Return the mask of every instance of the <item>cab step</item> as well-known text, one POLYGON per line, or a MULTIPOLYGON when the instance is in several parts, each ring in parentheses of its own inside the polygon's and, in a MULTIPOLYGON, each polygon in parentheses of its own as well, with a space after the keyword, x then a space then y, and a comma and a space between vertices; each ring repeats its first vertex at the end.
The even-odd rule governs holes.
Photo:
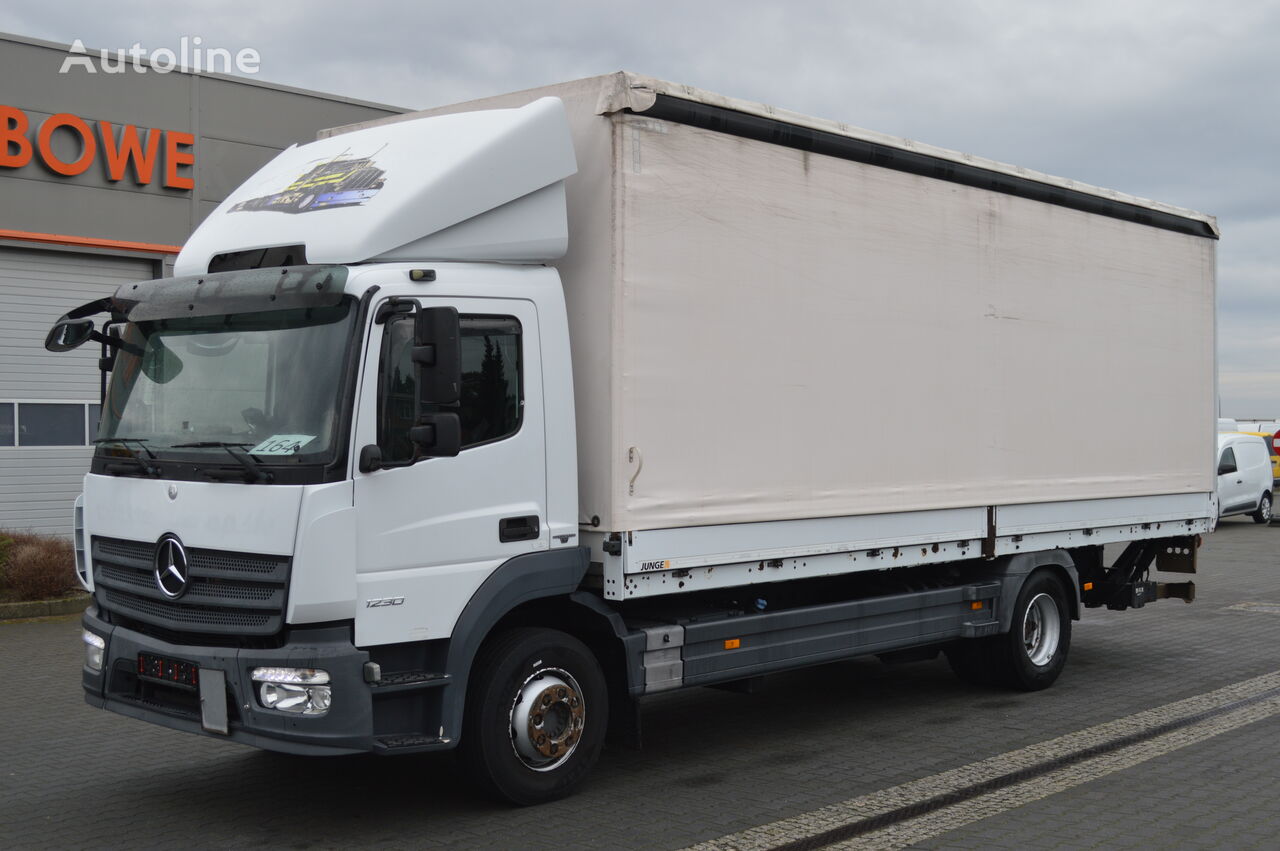
POLYGON ((453 740, 448 738, 433 736, 413 734, 374 737, 374 753, 387 754, 393 753, 400 754, 443 749, 449 746, 453 740))
POLYGON ((440 687, 448 684, 452 679, 451 675, 445 673, 422 671, 401 671, 381 674, 379 678, 369 684, 375 694, 408 691, 440 687))

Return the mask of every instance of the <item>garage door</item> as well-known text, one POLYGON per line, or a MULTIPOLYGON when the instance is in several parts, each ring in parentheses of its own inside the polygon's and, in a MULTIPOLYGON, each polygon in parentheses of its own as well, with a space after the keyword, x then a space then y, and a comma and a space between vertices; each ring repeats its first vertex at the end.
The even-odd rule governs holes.
POLYGON ((0 529, 27 530, 64 535, 70 534, 72 507, 93 450, 90 443, 96 426, 99 396, 98 346, 91 343, 72 353, 55 354, 44 351, 43 340, 54 320, 75 306, 112 293, 122 283, 156 277, 155 261, 90 254, 0 247, 0 529))

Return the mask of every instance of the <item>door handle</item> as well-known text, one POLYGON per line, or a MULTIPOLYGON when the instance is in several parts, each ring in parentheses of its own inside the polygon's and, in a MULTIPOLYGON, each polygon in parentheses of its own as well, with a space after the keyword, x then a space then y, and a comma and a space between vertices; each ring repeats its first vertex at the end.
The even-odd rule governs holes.
POLYGON ((526 516, 502 518, 499 522, 499 536, 500 542, 512 542, 538 539, 540 526, 538 515, 528 515, 526 516))

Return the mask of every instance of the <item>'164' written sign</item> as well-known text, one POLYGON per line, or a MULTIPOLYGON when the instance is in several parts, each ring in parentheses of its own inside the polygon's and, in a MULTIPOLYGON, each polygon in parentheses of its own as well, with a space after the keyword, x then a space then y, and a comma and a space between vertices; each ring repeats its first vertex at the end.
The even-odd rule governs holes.
POLYGON ((167 188, 186 190, 192 189, 195 183, 187 168, 195 165, 194 138, 192 134, 172 130, 146 129, 140 131, 136 125, 126 124, 117 126, 103 120, 92 124, 70 113, 53 114, 33 129, 27 113, 15 107, 0 104, 0 167, 19 169, 36 159, 52 172, 64 176, 75 176, 85 173, 100 159, 108 181, 119 182, 129 170, 135 183, 143 185, 151 184, 158 165, 162 165, 162 185, 167 188), (79 155, 69 160, 54 149, 55 134, 66 134, 78 147, 79 155))

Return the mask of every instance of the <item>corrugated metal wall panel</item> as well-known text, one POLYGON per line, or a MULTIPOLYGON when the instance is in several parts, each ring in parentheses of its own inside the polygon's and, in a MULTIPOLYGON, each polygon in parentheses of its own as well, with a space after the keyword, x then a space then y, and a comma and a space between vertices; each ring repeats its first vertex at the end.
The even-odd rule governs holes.
MULTIPOLYGON (((0 247, 0 291, 4 296, 4 310, 0 311, 0 401, 60 401, 97 403, 99 395, 98 346, 92 343, 74 352, 55 354, 44 351, 43 340, 54 319, 76 306, 112 293, 122 283, 153 278, 158 270, 154 261, 97 254, 0 247)), ((54 534, 70 534, 72 506, 92 454, 89 447, 65 446, 61 447, 0 447, 0 528, 31 530, 54 534)))
POLYGON ((82 486, 82 480, 88 468, 93 449, 87 447, 42 447, 36 448, 0 449, 0 529, 26 530, 49 534, 69 535, 71 531, 73 503, 82 486))
POLYGON ((103 255, 0 247, 0 290, 4 295, 4 310, 0 312, 0 401, 18 399, 94 401, 98 398, 97 345, 87 345, 75 352, 55 354, 44 351, 43 340, 56 317, 83 303, 112 293, 121 283, 155 278, 155 266, 152 261, 103 255))

